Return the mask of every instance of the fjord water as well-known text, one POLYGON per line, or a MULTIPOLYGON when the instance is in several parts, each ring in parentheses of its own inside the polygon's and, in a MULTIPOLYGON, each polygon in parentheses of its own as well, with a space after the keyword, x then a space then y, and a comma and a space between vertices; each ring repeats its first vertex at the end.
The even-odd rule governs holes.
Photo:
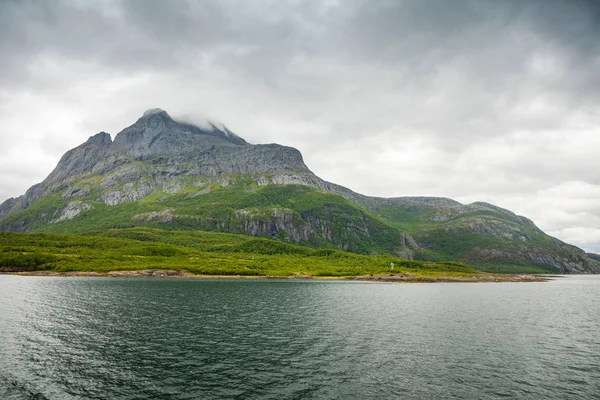
POLYGON ((392 284, 347 282, 85 278, 0 276, 0 399, 172 399, 263 398, 267 399, 498 398, 524 398, 569 399, 600 398, 600 277, 575 276, 544 283, 392 284))

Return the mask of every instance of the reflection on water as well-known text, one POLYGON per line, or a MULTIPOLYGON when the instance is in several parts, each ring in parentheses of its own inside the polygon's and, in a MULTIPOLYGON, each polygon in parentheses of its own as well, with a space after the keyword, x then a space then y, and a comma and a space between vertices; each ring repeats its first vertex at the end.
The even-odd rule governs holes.
POLYGON ((217 280, 83 278, 63 278, 0 276, 0 399, 84 399, 309 398, 321 399, 376 398, 482 398, 521 397, 565 399, 600 397, 600 277, 569 277, 546 283, 393 284, 373 283, 217 280))

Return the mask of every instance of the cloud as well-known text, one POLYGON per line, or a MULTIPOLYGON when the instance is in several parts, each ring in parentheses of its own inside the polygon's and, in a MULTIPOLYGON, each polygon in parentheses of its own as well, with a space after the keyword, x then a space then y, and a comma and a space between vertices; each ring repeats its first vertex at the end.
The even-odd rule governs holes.
POLYGON ((483 199, 527 216, 558 237, 589 249, 600 249, 597 198, 600 182, 596 153, 600 143, 597 133, 600 120, 600 3, 591 0, 421 1, 312 0, 304 1, 148 1, 29 1, 1 1, 0 7, 0 107, 0 200, 18 195, 46 176, 63 153, 102 129, 114 134, 137 119, 145 109, 159 107, 188 120, 206 118, 219 121, 252 143, 276 142, 300 148, 310 169, 322 177, 364 193, 381 196, 428 195, 451 197, 467 202, 483 199))

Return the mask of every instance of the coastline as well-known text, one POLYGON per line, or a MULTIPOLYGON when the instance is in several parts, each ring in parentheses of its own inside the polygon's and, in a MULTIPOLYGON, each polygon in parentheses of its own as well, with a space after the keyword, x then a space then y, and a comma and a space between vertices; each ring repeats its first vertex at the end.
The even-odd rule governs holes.
POLYGON ((134 270, 99 272, 87 271, 72 271, 66 272, 44 271, 2 271, 0 275, 33 276, 60 277, 103 277, 126 278, 159 278, 182 279, 221 279, 225 280, 234 279, 266 280, 270 279, 285 280, 313 280, 318 281, 329 280, 395 283, 469 283, 500 282, 545 282, 559 277, 552 275, 515 274, 491 274, 483 273, 475 275, 460 276, 444 275, 437 276, 417 275, 412 273, 353 276, 319 276, 301 275, 281 276, 225 275, 198 275, 185 271, 155 269, 157 270, 134 270))

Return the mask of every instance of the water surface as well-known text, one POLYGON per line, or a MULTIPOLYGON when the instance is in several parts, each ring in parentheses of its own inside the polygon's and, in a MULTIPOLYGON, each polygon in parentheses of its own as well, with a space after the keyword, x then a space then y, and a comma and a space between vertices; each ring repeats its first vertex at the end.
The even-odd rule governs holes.
POLYGON ((0 276, 0 399, 173 399, 262 398, 266 399, 501 398, 600 399, 600 277, 571 277, 545 283, 480 283, 402 284, 344 282, 86 278, 0 276))

